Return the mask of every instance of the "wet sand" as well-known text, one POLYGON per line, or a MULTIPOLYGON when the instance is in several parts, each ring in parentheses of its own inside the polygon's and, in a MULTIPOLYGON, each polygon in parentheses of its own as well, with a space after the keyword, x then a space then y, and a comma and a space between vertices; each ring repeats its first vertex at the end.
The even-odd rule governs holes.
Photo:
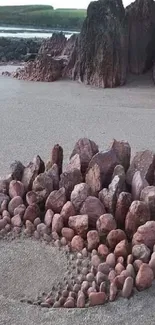
MULTIPOLYGON (((48 159, 52 146, 56 143, 63 145, 66 161, 77 139, 85 136, 91 138, 99 144, 101 149, 106 149, 112 138, 128 140, 134 151, 147 148, 155 150, 155 88, 151 80, 151 75, 138 78, 132 77, 127 86, 115 89, 96 89, 84 86, 75 82, 65 81, 60 81, 53 83, 37 83, 20 81, 0 76, 0 137, 1 141, 0 160, 1 176, 9 171, 9 165, 15 158, 27 163, 37 152, 44 159, 48 159)), ((0 325, 70 325, 74 324, 121 325, 127 324, 138 325, 155 325, 154 305, 155 285, 150 289, 135 296, 129 300, 119 300, 101 307, 81 310, 47 310, 21 303, 19 299, 20 291, 27 295, 30 285, 34 282, 34 293, 38 292, 40 288, 38 282, 42 283, 43 287, 50 286, 53 280, 53 272, 62 266, 54 265, 57 251, 50 250, 50 261, 46 262, 49 255, 47 247, 32 245, 30 240, 24 242, 20 241, 9 243, 0 241, 0 325), (47 262, 46 270, 42 265, 47 262), (9 264, 12 259, 15 264, 9 264), (16 285, 13 284, 16 277, 16 285)))

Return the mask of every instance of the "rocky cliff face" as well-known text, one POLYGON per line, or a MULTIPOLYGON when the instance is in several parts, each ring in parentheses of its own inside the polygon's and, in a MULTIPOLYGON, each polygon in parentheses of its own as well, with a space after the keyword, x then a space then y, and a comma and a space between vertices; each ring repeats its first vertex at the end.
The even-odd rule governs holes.
POLYGON ((129 29, 129 72, 136 74, 140 74, 144 73, 152 67, 155 54, 155 4, 153 0, 137 0, 126 8, 126 16, 128 21, 129 29))
POLYGON ((125 19, 125 11, 121 0, 98 0, 90 3, 87 12, 87 16, 84 22, 79 39, 78 48, 78 55, 74 67, 75 72, 74 77, 79 77, 82 82, 100 87, 113 87, 123 85, 126 80, 127 58, 128 51, 127 36, 127 25, 125 19))

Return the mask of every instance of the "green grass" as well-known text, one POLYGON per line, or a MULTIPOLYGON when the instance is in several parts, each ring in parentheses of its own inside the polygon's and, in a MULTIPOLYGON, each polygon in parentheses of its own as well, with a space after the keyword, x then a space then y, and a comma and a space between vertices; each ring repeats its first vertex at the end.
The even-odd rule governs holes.
POLYGON ((4 25, 34 26, 38 27, 61 28, 63 29, 70 28, 77 30, 80 29, 86 15, 86 10, 78 9, 58 9, 54 10, 52 6, 36 5, 32 5, 30 6, 27 5, 23 6, 0 6, 0 25, 4 25))

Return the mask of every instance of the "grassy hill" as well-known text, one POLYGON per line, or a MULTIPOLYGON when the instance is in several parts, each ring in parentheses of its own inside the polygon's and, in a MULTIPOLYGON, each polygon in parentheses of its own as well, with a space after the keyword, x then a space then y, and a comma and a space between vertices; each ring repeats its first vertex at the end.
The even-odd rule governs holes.
POLYGON ((70 9, 58 9, 54 10, 52 6, 38 5, 25 5, 21 6, 0 6, 0 25, 12 25, 27 26, 44 27, 55 28, 68 29, 68 28, 76 30, 80 29, 86 15, 86 10, 70 9))

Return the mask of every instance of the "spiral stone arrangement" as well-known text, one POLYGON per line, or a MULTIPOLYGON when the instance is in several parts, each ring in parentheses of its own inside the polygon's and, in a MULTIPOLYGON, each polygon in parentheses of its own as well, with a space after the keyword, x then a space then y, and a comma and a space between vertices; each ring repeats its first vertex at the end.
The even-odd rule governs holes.
POLYGON ((45 241, 49 245, 53 245, 64 251, 68 258, 70 267, 67 277, 63 278, 62 283, 57 284, 46 294, 31 303, 45 307, 83 308, 89 306, 102 305, 119 297, 129 298, 136 290, 140 291, 149 288, 152 284, 155 274, 155 153, 149 150, 138 152, 131 161, 131 148, 128 142, 113 140, 107 151, 100 151, 96 143, 86 138, 82 138, 76 143, 67 165, 63 169, 63 148, 56 144, 52 150, 50 160, 45 164, 38 155, 25 167, 19 160, 11 164, 11 172, 7 179, 0 179, 0 239, 6 239, 18 237, 31 237, 35 240, 45 241))

